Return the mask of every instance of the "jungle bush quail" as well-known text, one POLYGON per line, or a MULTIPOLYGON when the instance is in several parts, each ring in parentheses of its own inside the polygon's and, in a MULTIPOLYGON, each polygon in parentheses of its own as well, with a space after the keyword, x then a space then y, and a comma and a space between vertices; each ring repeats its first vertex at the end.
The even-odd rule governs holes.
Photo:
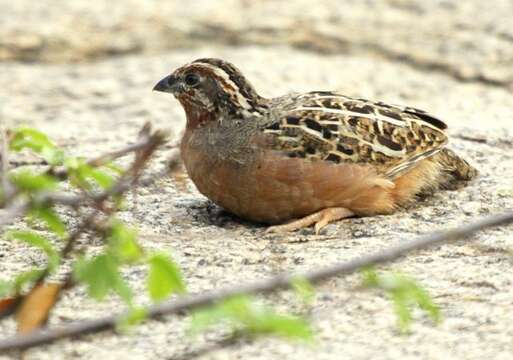
POLYGON ((268 231, 288 231, 315 224, 316 233, 329 222, 355 215, 369 215, 390 213, 413 200, 418 193, 457 181, 468 181, 477 175, 477 171, 447 147, 446 123, 421 110, 352 98, 332 92, 316 91, 267 99, 260 96, 237 68, 228 62, 218 59, 206 58, 196 60, 179 68, 156 84, 154 90, 172 93, 179 100, 185 111, 187 122, 181 145, 182 158, 188 173, 200 192, 225 209, 243 218, 270 224, 282 224, 270 227, 268 231))

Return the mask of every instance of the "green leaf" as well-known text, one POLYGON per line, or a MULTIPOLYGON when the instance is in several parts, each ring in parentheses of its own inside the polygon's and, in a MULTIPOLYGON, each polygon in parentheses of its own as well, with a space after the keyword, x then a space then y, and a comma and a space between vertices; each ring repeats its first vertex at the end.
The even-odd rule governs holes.
POLYGON ((123 263, 132 263, 142 258, 143 253, 142 249, 137 242, 137 233, 135 230, 128 227, 122 222, 118 220, 114 220, 110 230, 110 234, 107 240, 113 254, 119 257, 120 261, 123 263))
POLYGON ((112 171, 118 175, 122 175, 125 171, 123 168, 117 165, 112 162, 107 162, 109 163, 104 164, 104 167, 111 170, 112 171))
POLYGON ((114 182, 114 178, 110 174, 103 170, 93 167, 88 164, 82 159, 68 159, 64 162, 69 172, 70 178, 74 184, 85 189, 89 190, 92 186, 91 179, 102 188, 106 189, 112 186, 114 182))
POLYGON ((148 315, 147 309, 142 307, 132 307, 128 312, 119 319, 116 325, 116 329, 122 332, 126 332, 132 327, 142 322, 147 319, 148 315))
POLYGON ((12 294, 13 290, 13 283, 8 281, 0 280, 0 299, 4 298, 12 294))
POLYGON ((408 331, 412 320, 411 306, 416 305, 427 313, 436 324, 441 320, 441 316, 439 308, 433 302, 427 291, 420 286, 415 280, 403 274, 393 273, 378 274, 371 268, 363 271, 364 278, 363 282, 365 286, 379 288, 385 291, 392 301, 398 320, 399 328, 403 331, 408 331))
POLYGON ((296 293, 302 300, 306 304, 312 304, 315 299, 315 289, 309 281, 301 277, 297 277, 299 278, 294 279, 291 284, 296 293))
POLYGON ((412 296, 416 301, 419 307, 426 312, 435 323, 440 323, 442 319, 440 308, 433 302, 429 294, 425 289, 415 283, 414 286, 410 289, 412 296))
POLYGON ((373 287, 378 287, 379 283, 378 273, 375 271, 374 267, 365 267, 367 268, 362 268, 361 273, 363 277, 363 286, 370 288, 373 287))
POLYGON ((288 338, 293 338, 305 340, 313 340, 313 332, 308 322, 301 318, 288 315, 283 315, 269 312, 256 318, 253 324, 248 324, 248 329, 250 333, 258 335, 261 334, 270 334, 288 338))
POLYGON ((88 172, 88 176, 95 180, 98 184, 98 185, 104 189, 111 187, 114 182, 114 178, 109 174, 99 169, 94 168, 90 168, 88 172))
POLYGON ((74 265, 74 279, 87 285, 89 296, 97 300, 101 300, 111 291, 117 293, 126 303, 130 304, 132 300, 132 291, 119 272, 119 264, 115 257, 111 254, 105 253, 89 259, 83 258, 78 259, 74 265))
POLYGON ((34 174, 30 171, 26 170, 22 170, 14 173, 10 175, 10 179, 12 183, 22 190, 29 192, 41 191, 48 190, 52 190, 56 188, 58 183, 54 177, 44 174, 34 174))
POLYGON ((214 325, 225 324, 233 328, 231 330, 242 332, 252 336, 259 335, 275 335, 288 338, 306 340, 313 340, 313 332, 309 323, 305 320, 295 316, 279 314, 272 310, 258 304, 246 297, 240 296, 228 299, 216 305, 196 311, 193 315, 191 325, 191 331, 194 333, 214 325))
POLYGON ((41 249, 47 254, 48 258, 48 266, 50 271, 55 270, 58 266, 60 262, 60 257, 59 255, 52 245, 49 240, 33 232, 29 231, 11 231, 7 233, 7 237, 13 239, 19 240, 24 242, 30 245, 41 249))
POLYGON ((40 151, 44 147, 56 147, 49 139, 45 134, 35 129, 27 127, 19 127, 21 128, 15 129, 10 143, 10 149, 15 151, 19 151, 27 147, 32 149, 36 151, 40 151))
MULTIPOLYGON (((193 312, 190 325, 189 330, 194 335, 214 325, 218 325, 222 323, 227 324, 232 327, 236 325, 231 317, 226 314, 222 305, 224 303, 221 303, 200 309, 193 312)), ((231 300, 230 298, 224 302, 231 300)))
POLYGON ((64 160, 64 153, 61 149, 50 147, 45 147, 41 150, 40 154, 50 165, 55 166, 62 165, 62 164, 64 160))
POLYGON ((65 238, 67 235, 66 227, 59 216, 55 211, 55 210, 50 207, 36 207, 31 209, 30 214, 32 217, 37 218, 45 222, 49 230, 50 230, 62 238, 65 238))
POLYGON ((84 161, 84 160, 79 158, 73 157, 68 157, 64 160, 64 164, 63 164, 68 172, 72 172, 76 171, 79 167, 84 161))
POLYGON ((45 134, 37 130, 26 127, 20 127, 14 131, 14 134, 10 142, 10 149, 16 151, 20 151, 26 148, 28 148, 39 154, 51 165, 61 165, 64 159, 64 153, 53 144, 45 134))
POLYGON ((114 203, 115 207, 118 211, 127 210, 128 208, 128 206, 125 198, 120 194, 115 194, 111 196, 114 203))
POLYGON ((179 268, 169 257, 162 253, 158 253, 151 256, 148 261, 150 266, 147 282, 147 285, 150 296, 154 301, 162 300, 172 293, 184 293, 186 290, 179 268))
POLYGON ((17 275, 13 282, 12 288, 13 287, 15 293, 20 293, 22 289, 26 284, 35 282, 35 281, 39 280, 44 273, 45 273, 45 269, 34 269, 23 272, 17 275))
POLYGON ((412 318, 412 313, 408 299, 408 298, 404 293, 398 292, 391 292, 390 295, 394 308, 396 314, 399 327, 402 332, 407 332, 411 324, 412 318))

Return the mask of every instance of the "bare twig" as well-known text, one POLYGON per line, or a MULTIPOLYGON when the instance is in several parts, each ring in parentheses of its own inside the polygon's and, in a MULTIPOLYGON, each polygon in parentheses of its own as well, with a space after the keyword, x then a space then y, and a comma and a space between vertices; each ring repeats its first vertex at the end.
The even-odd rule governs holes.
MULTIPOLYGON (((40 204, 61 204, 76 208, 84 202, 92 203, 94 210, 82 220, 80 224, 66 239, 66 244, 62 249, 60 255, 62 259, 66 259, 74 249, 76 242, 85 231, 91 227, 100 211, 110 214, 113 210, 104 205, 110 197, 120 195, 129 190, 137 181, 146 163, 154 152, 165 140, 165 135, 159 131, 152 133, 150 124, 146 124, 140 132, 138 142, 119 151, 107 154, 90 161, 93 165, 97 166, 110 161, 114 157, 123 155, 129 152, 135 152, 136 156, 132 164, 111 188, 99 194, 84 193, 79 195, 72 195, 64 193, 52 193, 38 194, 33 201, 40 204)), ((0 227, 28 211, 30 207, 30 202, 27 198, 22 201, 15 202, 2 212, 0 216, 0 227)), ((12 304, 0 314, 0 318, 13 312, 20 303, 25 295, 15 294, 12 304)), ((34 288, 44 282, 49 273, 49 268, 46 268, 34 282, 34 288)), ((67 287, 71 287, 71 271, 67 276, 67 287)), ((7 159, 6 150, 2 155, 2 159, 7 159)), ((62 173, 67 176, 66 172, 62 173)))
MULTIPOLYGON (((97 203, 109 197, 118 195, 128 190, 132 185, 134 178, 129 181, 123 179, 110 189, 90 196, 61 193, 43 193, 36 197, 35 201, 40 203, 49 202, 69 206, 78 206, 87 202, 93 202, 97 203)), ((25 201, 23 202, 15 203, 4 209, 0 209, 0 228, 15 221, 15 219, 24 214, 29 208, 29 203, 25 201)), ((139 183, 143 186, 149 186, 162 178, 166 177, 169 172, 169 168, 174 168, 178 163, 177 156, 171 158, 171 160, 166 168, 154 174, 141 177, 139 183)))
MULTIPOLYGON (((318 283, 339 275, 353 273, 364 267, 395 261, 410 252, 472 236, 478 231, 488 228, 513 223, 513 210, 505 213, 486 217, 466 225, 446 231, 437 232, 421 236, 411 241, 402 243, 379 252, 316 270, 298 274, 283 274, 261 281, 245 285, 230 287, 223 289, 185 297, 155 305, 149 308, 148 313, 149 318, 158 318, 164 315, 176 314, 206 306, 227 298, 243 294, 253 294, 257 293, 264 294, 287 288, 297 279, 301 278, 314 283, 318 283)), ((70 337, 112 329, 119 320, 123 318, 124 314, 77 322, 58 329, 38 330, 30 334, 14 337, 0 342, 0 351, 19 349, 24 349, 52 342, 58 339, 70 337)))
MULTIPOLYGON (((41 203, 50 203, 71 206, 78 206, 86 202, 100 203, 109 197, 119 195, 128 190, 139 178, 141 171, 148 159, 158 147, 164 142, 167 135, 165 133, 158 131, 152 133, 148 125, 145 125, 140 135, 139 141, 120 150, 90 160, 89 163, 93 164, 96 166, 100 165, 131 152, 136 152, 136 158, 132 166, 122 178, 112 187, 106 191, 95 194, 79 194, 81 195, 53 192, 45 193, 41 193, 32 200, 24 200, 20 202, 15 202, 0 213, 0 228, 12 222, 18 217, 24 214, 30 207, 28 202, 33 201, 41 203)), ((60 176, 66 176, 67 172, 64 170, 56 174, 60 176)), ((12 194, 10 201, 15 194, 12 194)))
MULTIPOLYGON (((144 136, 137 140, 134 144, 130 144, 121 149, 97 156, 86 161, 87 164, 94 167, 98 167, 109 163, 117 159, 125 156, 131 153, 136 152, 148 146, 148 142, 150 141, 150 136, 144 136)), ((64 168, 53 168, 49 170, 49 174, 56 176, 60 178, 67 178, 67 170, 64 168)))
POLYGON ((46 160, 42 159, 34 160, 18 160, 10 159, 9 162, 10 165, 15 168, 17 167, 26 166, 42 166, 49 165, 49 164, 46 160))
POLYGON ((114 160, 122 157, 128 154, 139 150, 143 148, 147 145, 149 139, 145 137, 145 138, 141 139, 135 143, 128 145, 122 149, 116 150, 106 154, 101 155, 95 158, 90 159, 87 163, 92 166, 96 167, 104 165, 114 160))
MULTIPOLYGON (((161 131, 157 131, 152 134, 150 123, 146 123, 141 130, 137 140, 134 144, 130 144, 118 150, 111 151, 111 152, 94 157, 86 161, 87 164, 94 167, 98 167, 107 164, 112 161, 125 156, 131 153, 136 153, 148 146, 149 142, 154 141, 156 137, 163 139, 168 136, 167 132, 161 131)), ((67 178, 68 172, 65 167, 50 167, 46 172, 46 174, 51 175, 63 180, 67 178)), ((3 202, 4 204, 10 202, 18 193, 13 186, 5 187, 4 185, 4 197, 3 202)), ((30 162, 19 162, 19 165, 48 165, 47 161, 41 160, 42 161, 30 162)), ((176 148, 179 143, 177 140, 173 140, 171 148, 176 148)), ((8 162, 2 162, 2 166, 6 166, 10 163, 18 164, 13 161, 8 162)), ((7 147, 7 137, 2 137, 6 140, 3 142, 7 147)), ((5 148, 5 159, 7 157, 7 148, 5 148)), ((4 157, 0 154, 0 160, 4 157)), ((7 174, 4 170, 3 174, 7 174)))

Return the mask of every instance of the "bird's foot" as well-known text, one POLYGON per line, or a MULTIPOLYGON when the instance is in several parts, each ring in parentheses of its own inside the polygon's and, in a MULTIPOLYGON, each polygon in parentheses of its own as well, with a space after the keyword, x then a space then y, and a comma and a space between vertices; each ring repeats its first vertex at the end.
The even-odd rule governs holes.
POLYGON ((280 225, 271 226, 264 232, 269 233, 282 233, 294 231, 303 228, 308 227, 314 223, 315 234, 319 234, 320 230, 328 224, 328 223, 356 215, 348 209, 339 207, 335 207, 333 208, 327 208, 288 223, 280 225))

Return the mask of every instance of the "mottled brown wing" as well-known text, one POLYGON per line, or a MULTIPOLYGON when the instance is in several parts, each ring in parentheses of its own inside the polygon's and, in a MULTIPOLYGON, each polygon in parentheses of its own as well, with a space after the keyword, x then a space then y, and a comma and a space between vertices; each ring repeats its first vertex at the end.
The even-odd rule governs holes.
POLYGON ((408 171, 419 161, 435 154, 446 144, 447 138, 444 132, 447 124, 419 109, 385 104, 380 102, 375 103, 362 99, 355 99, 329 92, 313 92, 295 97, 270 116, 274 119, 264 129, 265 133, 273 134, 273 148, 285 152, 288 156, 323 160, 337 163, 344 162, 369 163, 375 165, 379 172, 390 178, 394 178, 408 171))

